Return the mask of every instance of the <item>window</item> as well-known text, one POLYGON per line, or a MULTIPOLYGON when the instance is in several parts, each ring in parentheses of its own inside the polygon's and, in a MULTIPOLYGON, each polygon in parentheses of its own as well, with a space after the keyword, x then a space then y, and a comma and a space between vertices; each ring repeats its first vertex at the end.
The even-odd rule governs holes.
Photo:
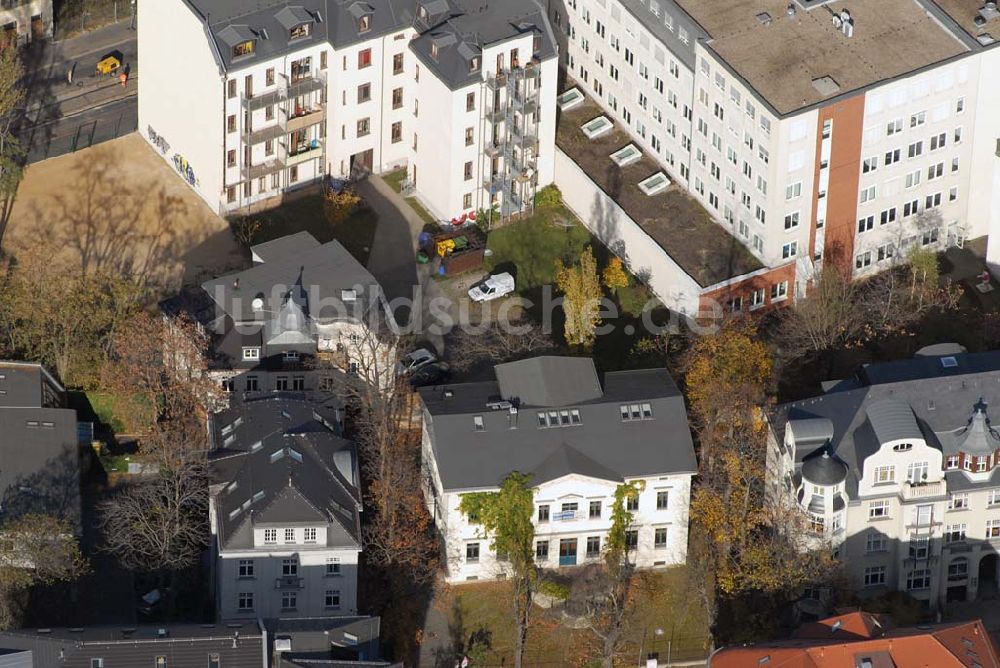
POLYGON ((772 302, 782 300, 787 297, 788 280, 771 285, 770 296, 772 302))
POLYGON ((324 598, 324 607, 328 609, 336 609, 340 608, 340 590, 326 590, 324 598))
POLYGON ((474 111, 476 107, 475 100, 475 93, 471 92, 466 95, 466 111, 469 112, 474 111))
POLYGON ((357 133, 357 137, 361 137, 366 136, 370 133, 370 118, 364 118, 357 121, 356 127, 357 133))
POLYGON ((255 48, 255 40, 248 40, 234 46, 232 50, 233 58, 239 58, 245 56, 253 55, 255 48))
POLYGON ((166 656, 156 656, 154 662, 154 668, 167 668, 168 665, 166 656))
POLYGON ((231 114, 227 118, 227 132, 232 133, 236 132, 237 127, 236 120, 236 115, 231 114))
POLYGON ((546 504, 538 506, 538 522, 543 523, 549 521, 550 515, 550 506, 546 504))
POLYGON ((104 668, 104 662, 103 658, 91 658, 91 668, 104 668))
POLYGON ((793 229, 799 225, 800 213, 798 212, 792 212, 794 213, 787 214, 784 218, 784 230, 793 229))
POLYGON ((896 221, 896 208, 892 206, 892 208, 882 211, 880 215, 880 225, 884 225, 896 221))
POLYGON ((802 188, 802 182, 797 182, 792 184, 791 184, 786 187, 786 200, 790 200, 801 196, 802 188))
POLYGON ((472 208, 472 193, 467 193, 463 195, 463 208, 468 209, 472 208))
POLYGON ((909 559, 923 559, 927 558, 929 550, 929 538, 925 536, 911 536, 908 546, 909 559))
POLYGON ((906 586, 907 590, 919 590, 928 589, 930 586, 930 570, 924 569, 919 569, 910 572, 907 576, 906 586))
POLYGON ((790 242, 783 245, 782 250, 782 258, 786 259, 794 257, 797 255, 797 242, 790 242))
POLYGON ((887 136, 891 136, 902 131, 902 119, 895 119, 887 124, 886 132, 887 136))
POLYGON ((252 592, 243 592, 238 594, 238 604, 237 609, 241 611, 252 611, 254 608, 254 596, 252 592))
POLYGON ((365 33, 371 30, 371 15, 364 15, 359 18, 358 23, 358 33, 365 33))
POLYGON ((549 541, 536 541, 536 553, 535 555, 536 561, 541 562, 547 561, 548 557, 549 545, 549 541))
POLYGON ((911 143, 908 147, 908 157, 911 158, 918 157, 922 155, 923 147, 923 141, 916 141, 918 142, 911 143))
POLYGON ((326 70, 328 66, 328 54, 325 50, 320 53, 320 70, 326 70))
POLYGON ((945 541, 947 543, 961 542, 966 540, 967 525, 963 523, 958 524, 951 524, 947 525, 944 535, 945 541))
POLYGON ((393 89, 392 94, 392 109, 400 109, 403 105, 403 87, 393 89))
POLYGON ((599 536, 591 536, 586 538, 586 554, 587 558, 597 558, 600 554, 600 546, 601 540, 599 536))
POLYGON ((910 128, 918 127, 924 124, 926 120, 926 112, 922 111, 916 114, 910 116, 910 128))
POLYGON ((630 512, 634 512, 638 510, 639 506, 639 499, 638 494, 634 494, 626 498, 626 510, 630 512))
POLYGON ((890 500, 875 500, 870 502, 869 503, 869 519, 880 519, 889 517, 890 505, 890 500))
POLYGON ((281 595, 281 606, 282 610, 294 610, 297 606, 297 592, 283 591, 281 595))
POLYGON ((669 504, 669 491, 665 490, 657 491, 656 498, 656 510, 664 510, 668 508, 669 504))
POLYGON ((928 462, 924 461, 919 462, 910 462, 907 468, 907 481, 911 484, 915 484, 926 481, 928 476, 928 462))
POLYGON ((237 83, 236 79, 230 79, 227 83, 227 97, 230 99, 235 98, 237 94, 237 83))
POLYGON ((340 558, 334 557, 332 558, 327 558, 325 565, 325 575, 329 577, 341 576, 341 565, 340 558))
POLYGON ((357 100, 358 104, 367 102, 371 100, 371 83, 365 83, 357 86, 357 100))
POLYGON ((758 308, 764 305, 765 301, 765 292, 763 288, 752 290, 750 298, 750 309, 758 308))
POLYGON ((476 563, 479 561, 480 553, 480 544, 477 542, 466 544, 466 561, 469 563, 476 563))
POLYGON ((885 584, 886 576, 886 566, 875 566, 873 567, 866 567, 864 571, 864 578, 863 583, 865 587, 870 587, 879 586, 885 584))
POLYGON ((900 161, 901 157, 901 149, 896 148, 885 153, 884 160, 884 165, 889 166, 896 163, 900 161))
POLYGON ((404 59, 403 61, 404 55, 403 53, 399 53, 393 55, 393 74, 396 75, 403 73, 404 59))
POLYGON ((463 176, 466 181, 473 179, 473 161, 467 161, 464 165, 463 176))
POLYGON ((904 203, 903 214, 904 218, 917 214, 919 211, 919 205, 918 200, 912 200, 904 203))
POLYGON ((921 170, 918 169, 911 172, 906 175, 905 180, 905 187, 908 189, 914 187, 920 183, 921 177, 921 170))
POLYGON ((638 530, 627 530, 625 534, 625 543, 627 550, 636 549, 638 545, 638 530))
POLYGON ((647 419, 652 419, 653 415, 652 408, 650 403, 644 403, 640 404, 626 404, 620 406, 620 414, 623 421, 647 419))
POLYGON ((874 226, 874 215, 869 215, 869 216, 859 219, 858 224, 858 233, 861 233, 872 230, 874 226))
POLYGON ((942 148, 946 145, 946 141, 947 133, 938 133, 940 134, 931 137, 930 144, 930 150, 933 151, 942 148))
POLYGON ((872 172, 876 170, 878 166, 878 160, 877 156, 872 156, 874 157, 864 158, 862 165, 862 173, 867 173, 872 172))
POLYGON ((240 559, 238 563, 238 576, 241 578, 250 578, 254 577, 254 561, 251 559, 240 559))
POLYGON ((298 572, 298 562, 297 558, 286 558, 282 560, 282 576, 291 577, 297 576, 298 572))
MULTIPOLYGON (((989 491, 988 500, 988 505, 993 506, 1000 505, 1000 489, 993 489, 989 491)), ((985 458, 981 458, 980 461, 985 465, 985 458)))
POLYGON ((667 547, 667 541, 668 529, 665 527, 659 527, 654 529, 654 549, 663 549, 667 547))
POLYGON ((317 532, 316 528, 304 528, 304 543, 315 543, 317 539, 317 532))
POLYGON ((872 200, 876 198, 876 185, 873 184, 862 189, 860 196, 860 203, 865 203, 872 200))
POLYGON ((362 69, 370 66, 372 62, 372 53, 370 48, 362 50, 358 52, 358 69, 362 69))
POLYGON ((969 508, 969 497, 968 493, 954 493, 949 497, 948 508, 950 510, 963 510, 969 508))
POLYGON ((465 146, 471 146, 474 142, 474 127, 469 127, 465 129, 464 137, 465 135, 465 146))
POLYGON ((264 540, 265 544, 273 544, 277 542, 277 529, 264 529, 264 540))
POLYGON ((959 557, 951 562, 948 566, 948 580, 964 580, 968 575, 968 559, 964 557, 959 557))
POLYGON ((402 138, 402 121, 398 121, 391 124, 391 142, 396 143, 400 142, 402 138))
POLYGON ((888 540, 886 535, 876 530, 873 529, 868 531, 866 538, 866 553, 872 553, 887 551, 888 540))
POLYGON ((290 167, 288 173, 288 178, 290 183, 294 183, 298 181, 298 166, 296 165, 290 167))
POLYGON ((895 473, 895 467, 890 465, 891 466, 878 466, 875 470, 875 484, 894 483, 895 473))

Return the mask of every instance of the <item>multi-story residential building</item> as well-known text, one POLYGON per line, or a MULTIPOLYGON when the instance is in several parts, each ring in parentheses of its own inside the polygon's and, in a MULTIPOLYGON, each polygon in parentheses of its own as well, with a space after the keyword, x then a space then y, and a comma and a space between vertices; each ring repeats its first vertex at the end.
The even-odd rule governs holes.
POLYGON ((213 484, 211 488, 210 509, 218 616, 223 620, 247 618, 309 618, 356 613, 361 503, 356 445, 342 437, 342 407, 329 393, 263 393, 233 400, 229 408, 211 417, 213 484))
POLYGON ((629 509, 635 516, 628 537, 636 566, 647 568, 678 564, 686 561, 690 484, 696 465, 683 399, 669 374, 662 369, 605 373, 602 383, 590 358, 539 357, 495 366, 496 381, 444 385, 419 390, 423 405, 423 457, 425 499, 443 538, 448 580, 455 581, 495 578, 504 567, 490 548, 490 539, 459 510, 463 493, 497 490, 505 477, 514 471, 531 475, 535 500, 536 564, 549 569, 599 561, 610 524, 615 491, 623 482, 639 482, 643 490, 629 509))
POLYGON ((977 666, 981 668, 1000 668, 1000 652, 982 620, 898 628, 888 616, 856 611, 801 625, 789 639, 719 649, 709 657, 708 668, 743 668, 757 666, 808 666, 818 668, 866 668, 925 665, 946 668, 977 666))
MULTIPOLYGON (((369 382, 392 375, 395 333, 399 330, 381 288, 374 277, 336 240, 321 244, 306 231, 252 246, 253 267, 205 282, 202 287, 216 305, 214 322, 203 314, 197 317, 220 335, 215 349, 219 364, 229 369, 242 370, 257 368, 303 372, 302 359, 324 353, 342 370, 363 374, 369 382)), ((300 390, 305 388, 289 386, 276 388, 300 390)), ((256 388, 248 385, 246 389, 253 392, 256 388)))
MULTIPOLYGON (((993 46, 1000 31, 1000 15, 990 2, 983 6, 940 0, 892 0, 877 6, 845 2, 682 0, 564 0, 552 4, 550 14, 562 45, 562 65, 581 90, 598 101, 612 120, 629 131, 637 147, 659 160, 674 181, 686 187, 724 227, 769 268, 787 266, 799 294, 826 258, 861 276, 888 266, 911 247, 942 248, 994 230, 998 214, 996 139, 1000 136, 997 92, 989 73, 995 70, 1000 54, 993 46)), ((770 297, 785 298, 780 288, 770 297)))
POLYGON ((775 491, 793 493, 818 540, 829 541, 863 595, 892 590, 905 591, 934 608, 947 601, 971 599, 997 591, 1000 539, 1000 434, 989 420, 1000 400, 1000 352, 930 356, 864 366, 853 379, 835 382, 823 395, 780 406, 773 421, 772 480, 775 491))
POLYGON ((17 44, 21 45, 47 38, 52 36, 54 14, 51 0, 3 0, 0 4, 0 45, 5 46, 17 44))
POLYGON ((65 389, 41 364, 0 361, 0 458, 0 523, 12 521, 28 514, 44 514, 67 521, 78 533, 81 529, 80 458, 80 443, 89 446, 92 433, 92 424, 78 422, 76 411, 67 407, 65 389))
POLYGON ((554 40, 543 7, 533 0, 488 3, 484 0, 305 0, 293 5, 278 0, 256 3, 251 9, 231 0, 172 0, 138 6, 138 33, 143 72, 139 85, 139 123, 149 140, 215 211, 230 212, 266 202, 298 186, 328 176, 340 178, 407 165, 410 186, 434 215, 444 220, 482 209, 510 215, 530 207, 535 189, 552 181, 557 64, 554 40), (184 44, 184 68, 176 66, 177 45, 184 44))

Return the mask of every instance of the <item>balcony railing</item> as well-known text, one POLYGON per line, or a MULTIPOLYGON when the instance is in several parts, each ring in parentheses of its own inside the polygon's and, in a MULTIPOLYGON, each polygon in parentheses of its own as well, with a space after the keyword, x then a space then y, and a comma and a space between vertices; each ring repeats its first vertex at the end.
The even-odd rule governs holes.
POLYGON ((559 512, 555 512, 551 514, 551 520, 554 522, 576 521, 580 516, 578 511, 561 511, 559 512))
POLYGON ((284 76, 275 89, 270 91, 249 97, 244 97, 243 101, 250 111, 254 111, 283 102, 289 99, 302 96, 323 90, 326 85, 326 71, 318 70, 293 81, 284 76))
POLYGON ((299 150, 294 153, 290 153, 287 157, 285 161, 286 166, 290 166, 300 164, 314 158, 322 156, 323 150, 322 143, 317 141, 315 146, 299 150))
POLYGON ((902 486, 903 500, 942 496, 946 495, 945 480, 932 482, 912 484, 914 483, 904 483, 902 486))
POLYGON ((283 576, 275 579, 275 589, 283 590, 292 589, 303 589, 303 582, 302 578, 295 576, 283 576))

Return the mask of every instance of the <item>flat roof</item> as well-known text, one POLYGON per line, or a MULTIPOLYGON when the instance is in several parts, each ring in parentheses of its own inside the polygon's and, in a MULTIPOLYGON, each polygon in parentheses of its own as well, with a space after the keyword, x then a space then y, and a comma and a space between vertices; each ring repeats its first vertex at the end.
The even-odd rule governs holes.
POLYGON ((983 0, 934 0, 935 3, 971 37, 975 39, 985 36, 994 41, 1000 41, 1000 13, 988 13, 983 17, 987 21, 981 26, 977 26, 975 20, 984 5, 983 0))
MULTIPOLYGON (((603 190, 689 275, 703 288, 762 269, 763 265, 743 244, 713 219, 700 203, 675 184, 649 197, 637 185, 654 174, 666 171, 662 165, 644 152, 640 160, 619 168, 609 156, 633 141, 617 122, 614 129, 589 140, 580 128, 583 124, 604 113, 588 96, 584 102, 568 110, 558 112, 557 131, 557 145, 603 190)), ((578 86, 576 82, 567 79, 566 87, 578 86)))
MULTIPOLYGON (((877 2, 855 2, 839 0, 805 10, 796 3, 794 14, 788 15, 788 0, 678 0, 679 4, 712 35, 706 44, 780 113, 784 115, 833 97, 909 73, 969 51, 961 39, 915 0, 881 0, 877 2), (847 9, 853 20, 853 37, 848 37, 833 23, 833 14, 847 9), (764 13, 769 14, 770 22, 763 22, 757 17, 764 13), (832 79, 836 86, 831 88, 825 78, 832 79), (814 80, 826 83, 817 87, 814 80)), ((975 4, 979 0, 946 0, 963 6, 975 4)))

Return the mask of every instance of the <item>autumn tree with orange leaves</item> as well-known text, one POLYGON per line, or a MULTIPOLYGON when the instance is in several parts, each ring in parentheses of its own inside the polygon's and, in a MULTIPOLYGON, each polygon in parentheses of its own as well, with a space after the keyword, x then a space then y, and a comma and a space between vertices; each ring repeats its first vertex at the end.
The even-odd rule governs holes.
POLYGON ((701 592, 711 622, 715 623, 718 600, 742 596, 749 592, 775 593, 792 591, 828 573, 833 563, 825 551, 805 551, 802 539, 804 515, 782 495, 770 493, 765 479, 769 428, 765 415, 773 368, 771 353, 748 321, 727 323, 717 334, 697 338, 685 359, 687 392, 700 450, 698 486, 691 499, 692 549, 688 564, 701 571, 704 588, 701 592))

